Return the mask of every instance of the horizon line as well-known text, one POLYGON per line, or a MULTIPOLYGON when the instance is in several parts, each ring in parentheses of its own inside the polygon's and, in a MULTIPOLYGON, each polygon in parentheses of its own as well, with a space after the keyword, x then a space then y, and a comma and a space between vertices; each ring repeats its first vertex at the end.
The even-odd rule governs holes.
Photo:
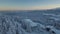
MULTIPOLYGON (((53 8, 45 9, 29 9, 30 10, 49 10, 53 9, 60 8, 60 7, 55 7, 57 8, 53 8)), ((23 11, 25 10, 19 10, 13 9, 15 10, 11 9, 13 10, 0 10, 1 11, 23 11)), ((27 10, 24 11, 28 11, 28 8, 27 10)))

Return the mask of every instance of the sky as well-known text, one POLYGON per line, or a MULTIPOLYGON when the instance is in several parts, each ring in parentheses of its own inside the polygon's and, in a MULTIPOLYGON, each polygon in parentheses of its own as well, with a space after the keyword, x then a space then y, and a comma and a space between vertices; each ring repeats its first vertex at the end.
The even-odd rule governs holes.
POLYGON ((0 10, 39 10, 46 9, 50 9, 60 7, 60 0, 0 0, 0 10))

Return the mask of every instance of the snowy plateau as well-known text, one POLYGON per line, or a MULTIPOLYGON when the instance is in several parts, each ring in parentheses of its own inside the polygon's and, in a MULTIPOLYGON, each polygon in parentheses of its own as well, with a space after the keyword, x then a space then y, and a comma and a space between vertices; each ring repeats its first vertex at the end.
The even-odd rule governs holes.
POLYGON ((45 10, 41 11, 43 10, 39 11, 35 10, 37 11, 15 11, 17 12, 12 11, 10 12, 8 11, 4 12, 6 11, 1 11, 0 14, 0 34, 60 34, 60 13, 59 15, 60 12, 56 10, 55 11, 51 10, 47 10, 43 11, 45 10))

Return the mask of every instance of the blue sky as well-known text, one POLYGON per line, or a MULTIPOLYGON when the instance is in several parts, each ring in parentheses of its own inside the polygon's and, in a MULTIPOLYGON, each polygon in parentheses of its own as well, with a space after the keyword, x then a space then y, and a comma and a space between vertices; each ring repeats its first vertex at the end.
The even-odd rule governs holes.
POLYGON ((60 7, 60 0, 0 0, 0 10, 36 10, 45 9, 49 9, 53 8, 60 7))

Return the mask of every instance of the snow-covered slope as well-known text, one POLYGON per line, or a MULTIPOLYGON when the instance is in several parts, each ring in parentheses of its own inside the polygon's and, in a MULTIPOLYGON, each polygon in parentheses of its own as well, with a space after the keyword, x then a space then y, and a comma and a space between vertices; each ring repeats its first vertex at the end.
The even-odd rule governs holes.
POLYGON ((48 26, 35 22, 34 22, 30 19, 21 19, 15 16, 8 16, 4 15, 6 16, 0 16, 0 34, 60 34, 60 30, 58 30, 53 26, 48 25, 48 26), (19 21, 18 22, 18 20, 19 20, 19 21))

